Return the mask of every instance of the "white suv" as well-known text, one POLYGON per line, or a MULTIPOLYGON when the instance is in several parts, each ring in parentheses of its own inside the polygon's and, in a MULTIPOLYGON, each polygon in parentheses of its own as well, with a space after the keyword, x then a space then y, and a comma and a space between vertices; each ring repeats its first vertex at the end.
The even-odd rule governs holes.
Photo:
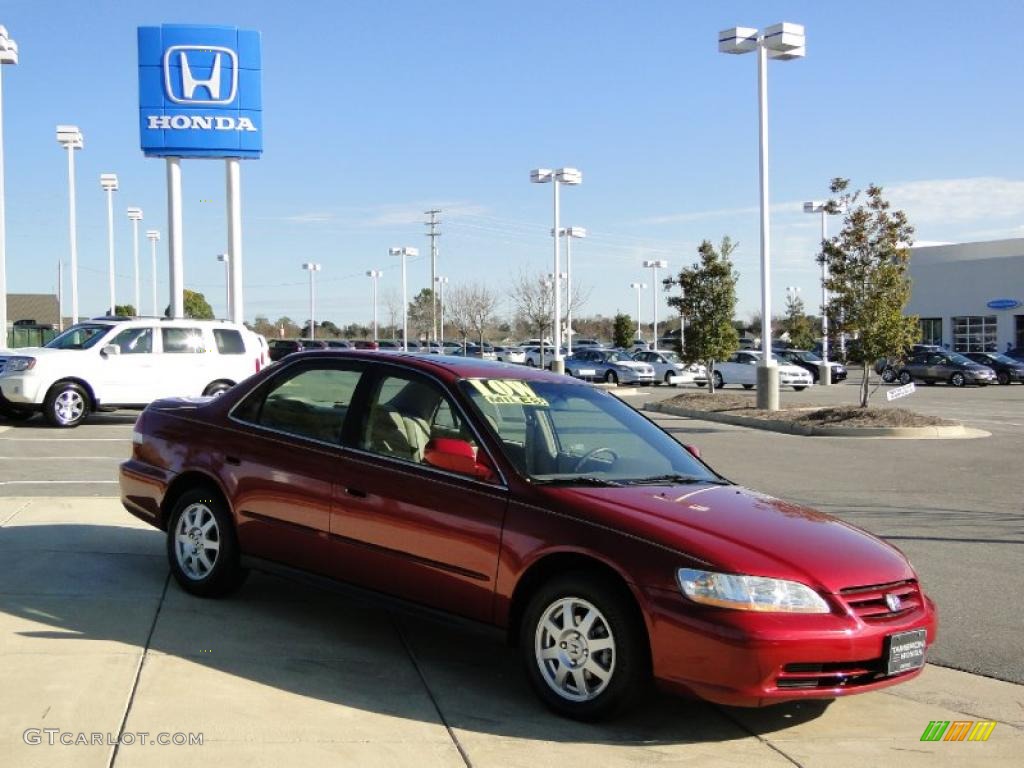
POLYGON ((264 338, 240 325, 225 321, 99 318, 73 326, 42 347, 0 351, 0 414, 17 421, 29 418, 41 410, 51 424, 60 427, 77 427, 92 411, 128 407, 142 407, 161 397, 217 395, 268 364, 267 347, 264 338))

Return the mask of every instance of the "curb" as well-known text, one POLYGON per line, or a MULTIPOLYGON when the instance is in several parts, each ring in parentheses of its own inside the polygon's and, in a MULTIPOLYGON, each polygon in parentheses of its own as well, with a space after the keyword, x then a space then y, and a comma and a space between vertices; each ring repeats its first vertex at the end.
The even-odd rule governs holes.
POLYGON ((643 410, 690 418, 800 436, 846 437, 908 439, 970 439, 992 436, 987 431, 967 427, 962 424, 949 426, 901 427, 863 427, 813 426, 781 421, 773 421, 731 414, 710 412, 657 403, 647 403, 643 410))

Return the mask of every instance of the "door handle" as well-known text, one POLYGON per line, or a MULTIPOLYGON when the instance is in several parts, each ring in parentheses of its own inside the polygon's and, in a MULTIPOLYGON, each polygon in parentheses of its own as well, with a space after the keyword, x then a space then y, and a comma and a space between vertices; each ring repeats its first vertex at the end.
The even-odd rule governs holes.
POLYGON ((358 498, 367 498, 367 493, 363 490, 350 487, 346 487, 346 493, 350 496, 358 498))
POLYGON ((231 465, 236 466, 240 466, 240 461, 237 457, 231 456, 225 456, 225 463, 231 465))

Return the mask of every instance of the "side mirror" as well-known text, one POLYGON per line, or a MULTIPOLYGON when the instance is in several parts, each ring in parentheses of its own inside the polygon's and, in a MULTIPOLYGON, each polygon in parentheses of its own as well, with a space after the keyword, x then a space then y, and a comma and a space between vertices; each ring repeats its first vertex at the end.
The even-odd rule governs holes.
POLYGON ((102 347, 100 351, 101 356, 106 357, 111 356, 115 356, 120 354, 120 346, 109 344, 102 347))
POLYGON ((488 482, 493 482, 497 479, 497 475, 487 460, 481 458, 478 449, 465 440, 450 438, 433 438, 426 445, 424 451, 424 461, 431 466, 469 476, 488 482))
POLYGON ((695 445, 689 444, 684 444, 684 448, 695 458, 699 460, 701 459, 701 454, 699 449, 695 445))

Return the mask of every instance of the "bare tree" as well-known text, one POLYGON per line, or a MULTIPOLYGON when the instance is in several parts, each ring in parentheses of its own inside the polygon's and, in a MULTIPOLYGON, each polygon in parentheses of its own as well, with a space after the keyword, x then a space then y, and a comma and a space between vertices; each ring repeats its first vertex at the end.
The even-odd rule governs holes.
POLYGON ((462 340, 464 348, 469 335, 474 329, 471 292, 467 286, 457 286, 445 292, 445 319, 447 323, 454 327, 462 340))
POLYGON ((499 302, 498 294, 479 282, 458 286, 446 296, 446 317, 461 335, 464 345, 471 332, 478 341, 482 352, 485 332, 494 318, 494 314, 499 302))
POLYGON ((529 329, 531 333, 536 333, 542 341, 553 326, 554 296, 550 282, 544 274, 529 274, 521 270, 513 283, 511 292, 518 316, 529 329))
POLYGON ((394 290, 390 290, 382 297, 389 321, 389 325, 391 329, 393 341, 397 339, 397 320, 402 314, 402 301, 394 290))

